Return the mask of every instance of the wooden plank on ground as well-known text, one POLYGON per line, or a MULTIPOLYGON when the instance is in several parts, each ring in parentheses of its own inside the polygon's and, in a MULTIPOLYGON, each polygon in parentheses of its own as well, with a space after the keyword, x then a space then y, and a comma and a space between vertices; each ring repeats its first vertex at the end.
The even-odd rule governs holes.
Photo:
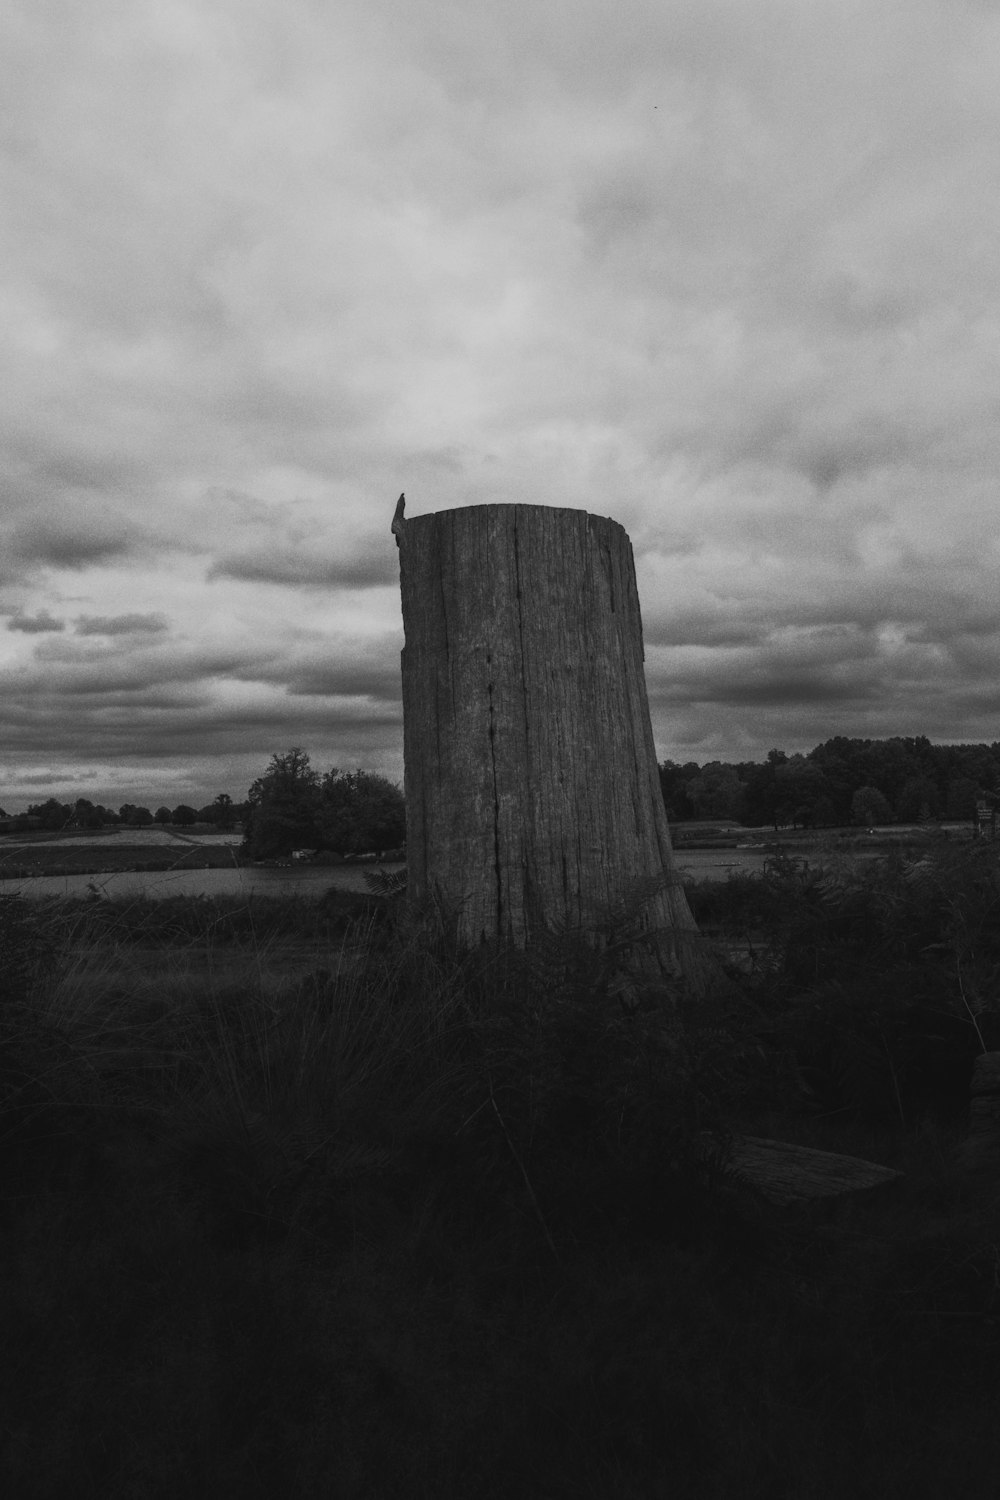
POLYGON ((900 1179, 902 1174, 893 1169, 858 1158, 765 1138, 739 1135, 733 1140, 729 1164, 747 1179, 771 1202, 782 1205, 838 1196, 866 1190, 900 1179))

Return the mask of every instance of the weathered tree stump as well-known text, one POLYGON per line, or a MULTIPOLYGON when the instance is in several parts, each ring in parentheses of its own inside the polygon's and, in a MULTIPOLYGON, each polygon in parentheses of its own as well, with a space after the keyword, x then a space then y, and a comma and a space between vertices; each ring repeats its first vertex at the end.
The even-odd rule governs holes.
POLYGON ((405 647, 402 654, 408 898, 419 906, 434 905, 447 917, 463 946, 498 938, 522 947, 543 929, 595 931, 614 910, 640 912, 661 972, 683 975, 696 990, 713 968, 676 876, 657 766, 644 677, 641 622, 631 545, 620 524, 580 511, 518 504, 469 507, 402 520, 402 500, 392 527, 399 545, 405 647))

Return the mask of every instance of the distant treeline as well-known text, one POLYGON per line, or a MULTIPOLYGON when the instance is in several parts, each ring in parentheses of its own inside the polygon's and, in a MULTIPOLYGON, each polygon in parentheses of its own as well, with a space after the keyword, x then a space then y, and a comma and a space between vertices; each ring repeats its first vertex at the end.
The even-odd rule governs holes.
POLYGON ((925 737, 872 740, 837 736, 803 755, 772 749, 764 762, 663 763, 660 767, 661 787, 670 820, 722 819, 750 826, 826 827, 934 820, 973 820, 978 799, 994 803, 1000 790, 1000 744, 934 745, 925 737))
MULTIPOLYGON (((670 821, 720 819, 752 826, 824 827, 938 820, 973 820, 978 799, 993 802, 1000 796, 1000 744, 933 745, 925 736, 871 740, 837 736, 803 755, 772 749, 763 762, 661 763, 658 774, 670 821)), ((13 817, 0 808, 0 831, 92 829, 112 825, 138 828, 154 824, 187 827, 204 823, 225 831, 239 825, 263 838, 264 821, 274 821, 286 780, 301 792, 289 766, 296 755, 303 758, 302 782, 310 797, 322 801, 320 779, 312 774, 303 751, 275 757, 264 778, 254 783, 246 800, 237 804, 224 792, 203 808, 123 805, 115 811, 81 798, 70 804, 50 798, 13 817)), ((336 771, 327 774, 327 804, 335 785, 342 803, 347 792, 367 803, 376 790, 383 799, 390 784, 365 772, 346 776, 336 771)), ((315 829, 296 829, 298 840, 317 841, 315 829)), ((391 813, 398 823, 399 810, 394 802, 391 813)))
POLYGON ((235 804, 229 794, 221 793, 210 804, 198 809, 182 804, 172 808, 161 806, 152 812, 148 807, 125 803, 117 811, 81 798, 72 803, 63 803, 54 797, 29 807, 26 813, 10 816, 0 807, 0 831, 10 833, 39 830, 49 832, 98 829, 107 826, 141 828, 153 825, 171 825, 177 827, 188 827, 198 824, 207 824, 224 831, 232 828, 242 821, 247 804, 235 804))

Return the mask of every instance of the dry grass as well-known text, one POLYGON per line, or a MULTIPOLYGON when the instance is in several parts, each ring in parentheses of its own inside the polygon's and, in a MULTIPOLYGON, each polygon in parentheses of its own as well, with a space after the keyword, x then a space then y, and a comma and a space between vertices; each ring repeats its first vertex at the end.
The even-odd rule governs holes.
MULTIPOLYGON (((418 1497, 683 1497, 732 1500, 993 1496, 1000 1443, 993 1415, 1000 1379, 1000 1205, 992 1176, 960 1169, 961 1123, 926 1112, 822 1112, 788 1090, 796 1073, 779 988, 721 1002, 689 1028, 688 1055, 666 1046, 656 1009, 626 1013, 606 998, 585 952, 459 959, 441 942, 370 907, 341 926, 318 965, 301 940, 319 917, 302 913, 296 967, 289 920, 230 913, 89 912, 80 906, 3 915, 5 973, 19 976, 0 1015, 0 1204, 2 1469, 8 1493, 30 1500, 61 1496, 418 1497), (726 1173, 724 1150, 707 1163, 691 1149, 701 1130, 742 1118, 761 1130, 900 1166, 903 1185, 839 1209, 771 1210, 726 1173)), ((963 900, 966 938, 976 912, 963 900)))

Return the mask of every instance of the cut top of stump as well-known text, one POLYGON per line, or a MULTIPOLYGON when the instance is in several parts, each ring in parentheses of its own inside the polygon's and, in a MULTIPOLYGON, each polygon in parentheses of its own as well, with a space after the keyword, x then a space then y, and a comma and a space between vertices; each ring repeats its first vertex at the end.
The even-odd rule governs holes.
POLYGON ((730 1165, 757 1188, 773 1204, 784 1205, 834 1197, 867 1190, 901 1179, 902 1174, 893 1169, 848 1155, 839 1154, 765 1138, 738 1135, 731 1146, 730 1165))

